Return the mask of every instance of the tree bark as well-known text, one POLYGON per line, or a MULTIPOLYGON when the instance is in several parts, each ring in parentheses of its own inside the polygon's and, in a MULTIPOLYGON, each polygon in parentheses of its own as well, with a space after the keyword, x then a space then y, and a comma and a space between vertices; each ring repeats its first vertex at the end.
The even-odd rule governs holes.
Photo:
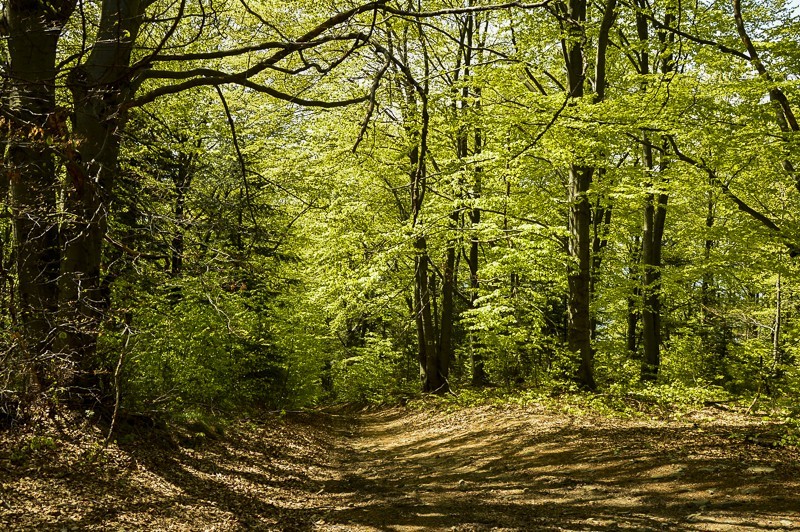
POLYGON ((62 259, 59 286, 59 303, 60 325, 58 350, 76 364, 76 372, 70 383, 81 402, 98 400, 99 381, 96 375, 96 348, 101 321, 111 301, 101 279, 102 246, 107 230, 107 221, 112 189, 118 174, 118 159, 120 147, 120 133, 126 119, 119 109, 133 96, 127 79, 133 45, 142 22, 142 9, 139 0, 105 0, 102 4, 101 18, 93 48, 86 62, 72 71, 68 79, 68 86, 73 98, 72 130, 77 146, 67 154, 67 175, 65 183, 64 202, 68 216, 62 225, 61 234, 62 259))
MULTIPOLYGON (((569 350, 577 355, 579 359, 577 378, 580 385, 587 389, 593 390, 597 387, 594 379, 590 308, 591 298, 590 280, 591 270, 591 228, 592 222, 591 207, 588 196, 594 168, 576 162, 570 165, 568 177, 568 199, 569 203, 568 224, 569 241, 568 246, 569 261, 567 274, 569 290, 567 336, 567 345, 569 350)), ((563 42, 564 56, 567 73, 567 90, 569 98, 578 99, 584 96, 584 26, 586 19, 586 0, 569 0, 567 7, 566 20, 568 32, 567 40, 563 42)))
POLYGON ((587 194, 591 182, 592 168, 572 164, 569 174, 569 251, 570 261, 568 269, 569 298, 567 338, 569 350, 579 355, 580 363, 577 376, 579 384, 588 389, 595 389, 591 332, 590 304, 591 300, 590 279, 591 260, 590 245, 591 210, 587 194))
POLYGON ((56 173, 54 147, 62 142, 66 133, 62 118, 56 111, 56 52, 62 27, 74 7, 74 2, 64 2, 57 13, 42 2, 10 1, 6 9, 10 68, 8 81, 10 90, 8 101, 13 130, 4 157, 5 168, 8 173, 18 281, 18 298, 19 347, 24 358, 30 360, 34 371, 35 387, 42 390, 55 383, 56 375, 48 362, 57 331, 59 255, 57 202, 59 179, 56 173))
MULTIPOLYGON (((644 355, 641 374, 642 381, 656 381, 661 361, 661 302, 661 280, 663 237, 665 226, 668 195, 663 192, 649 192, 645 199, 642 245, 643 284, 642 341, 644 355)), ((669 162, 664 150, 661 151, 660 163, 657 169, 654 157, 653 147, 646 132, 643 136, 643 158, 645 165, 645 170, 649 175, 647 186, 653 188, 653 177, 657 177, 667 169, 669 162)), ((666 75, 674 69, 672 54, 666 51, 670 38, 663 32, 659 32, 659 38, 662 47, 661 70, 662 75, 666 75)), ((642 15, 637 15, 637 26, 640 42, 646 46, 649 38, 648 22, 642 15)), ((641 75, 648 75, 650 71, 649 56, 642 52, 640 70, 641 75)), ((668 13, 665 18, 665 24, 670 25, 674 17, 668 13)))

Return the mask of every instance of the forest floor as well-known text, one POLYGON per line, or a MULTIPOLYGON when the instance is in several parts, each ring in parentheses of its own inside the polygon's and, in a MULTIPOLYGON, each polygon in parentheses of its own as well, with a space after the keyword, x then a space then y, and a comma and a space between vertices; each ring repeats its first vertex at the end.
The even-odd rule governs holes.
POLYGON ((244 530, 412 531, 417 530, 800 530, 800 450, 766 446, 774 425, 729 408, 706 408, 669 420, 670 416, 628 419, 571 414, 541 406, 479 406, 450 411, 394 409, 287 414, 242 422, 228 428, 223 436, 185 433, 182 439, 154 429, 146 440, 141 435, 125 436, 103 449, 98 433, 61 427, 59 437, 12 429, 0 433, 0 530, 244 530))

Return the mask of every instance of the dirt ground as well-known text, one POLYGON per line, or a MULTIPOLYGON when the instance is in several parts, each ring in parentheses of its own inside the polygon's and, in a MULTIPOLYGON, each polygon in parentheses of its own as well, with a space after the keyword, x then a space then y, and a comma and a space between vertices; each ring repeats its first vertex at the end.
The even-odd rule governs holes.
POLYGON ((83 430, 54 439, 9 431, 0 434, 0 530, 245 530, 396 531, 429 530, 800 530, 800 451, 766 446, 757 439, 772 428, 758 419, 716 408, 695 412, 676 421, 573 416, 539 407, 483 407, 446 411, 394 409, 352 413, 298 413, 236 424, 220 438, 196 436, 175 445, 167 437, 129 438, 104 450, 83 430))

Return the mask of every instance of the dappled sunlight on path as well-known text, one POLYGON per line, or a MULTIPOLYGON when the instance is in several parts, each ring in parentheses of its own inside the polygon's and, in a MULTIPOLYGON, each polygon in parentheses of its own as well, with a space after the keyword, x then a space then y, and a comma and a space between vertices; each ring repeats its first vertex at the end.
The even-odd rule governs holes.
MULTIPOLYGON (((159 441, 160 436, 114 446, 88 460, 94 448, 84 440, 62 441, 19 464, 0 454, 0 528, 28 530, 250 530, 389 531, 442 530, 484 531, 493 530, 800 530, 800 451, 754 445, 739 436, 764 428, 759 420, 731 415, 723 417, 701 412, 680 421, 632 420, 572 416, 535 407, 479 407, 447 412, 388 409, 355 413, 300 413, 237 424, 222 439, 208 438, 179 446, 159 441)), ((6 433, 4 445, 16 445, 6 433)))
POLYGON ((629 422, 605 419, 579 419, 517 409, 476 408, 448 414, 410 413, 400 410, 371 413, 361 416, 361 430, 349 440, 352 453, 346 453, 345 475, 325 487, 342 501, 317 527, 332 530, 606 530, 629 529, 634 530, 683 529, 689 530, 800 529, 800 506, 797 494, 799 465, 782 451, 746 448, 728 438, 743 427, 712 425, 701 428, 693 423, 629 422))

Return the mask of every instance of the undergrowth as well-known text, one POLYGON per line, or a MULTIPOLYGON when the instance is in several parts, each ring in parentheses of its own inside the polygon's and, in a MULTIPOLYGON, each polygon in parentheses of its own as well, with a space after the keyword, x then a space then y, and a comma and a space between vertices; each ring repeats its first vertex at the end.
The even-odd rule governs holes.
POLYGON ((446 410, 454 410, 467 407, 490 405, 499 406, 538 406, 575 416, 647 417, 676 419, 711 404, 731 404, 736 402, 722 388, 709 386, 703 387, 688 387, 677 384, 645 385, 634 387, 612 386, 600 393, 583 392, 576 388, 554 389, 474 388, 466 388, 450 395, 421 397, 408 402, 410 408, 424 408, 431 407, 446 410))

